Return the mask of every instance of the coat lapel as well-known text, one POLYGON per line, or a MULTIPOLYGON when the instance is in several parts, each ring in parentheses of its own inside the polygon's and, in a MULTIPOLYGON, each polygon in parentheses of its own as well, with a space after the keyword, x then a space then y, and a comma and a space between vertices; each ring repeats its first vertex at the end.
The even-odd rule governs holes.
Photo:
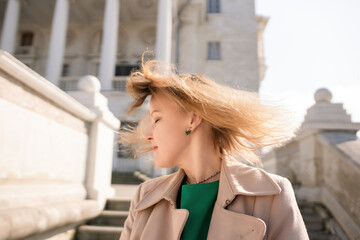
MULTIPOLYGON (((212 216, 208 235, 208 239, 245 239, 258 240, 262 239, 266 232, 266 225, 264 221, 258 218, 240 212, 232 211, 226 209, 238 195, 253 196, 258 196, 278 194, 281 192, 281 188, 264 170, 248 166, 238 162, 232 162, 229 160, 222 160, 218 194, 212 216)), ((149 208, 154 208, 149 213, 148 220, 144 228, 142 236, 146 236, 147 239, 180 239, 181 233, 188 217, 189 213, 186 209, 176 209, 176 200, 179 188, 185 175, 184 170, 180 168, 177 172, 168 176, 163 176, 164 180, 157 181, 151 189, 139 202, 135 208, 135 211, 140 211, 149 208)))
POLYGON ((163 181, 159 180, 156 185, 152 186, 150 191, 141 199, 135 208, 135 211, 139 211, 150 207, 158 202, 163 199, 168 201, 175 209, 176 207, 176 200, 178 191, 183 179, 185 175, 184 170, 180 168, 177 172, 167 176, 161 176, 165 179, 163 181))
POLYGON ((262 240, 266 232, 266 226, 264 222, 260 219, 249 215, 238 213, 225 209, 219 205, 215 204, 210 225, 207 239, 210 240, 224 239, 231 240, 235 239, 252 240, 262 240))
POLYGON ((261 240, 265 236, 266 230, 266 225, 264 221, 258 218, 239 212, 231 211, 227 209, 227 206, 231 204, 237 195, 254 196, 260 196, 278 194, 282 191, 277 183, 267 173, 261 169, 250 167, 244 164, 237 162, 231 162, 230 160, 222 161, 218 195, 216 203, 214 207, 209 230, 208 237, 209 240, 222 239, 242 239, 261 240))
POLYGON ((176 209, 171 206, 168 201, 164 200, 160 200, 156 205, 154 205, 152 210, 148 211, 143 211, 141 216, 146 218, 147 220, 142 229, 141 238, 135 238, 138 239, 167 239, 171 240, 180 239, 180 237, 184 227, 189 214, 188 210, 184 209, 176 209), (143 216, 147 214, 149 216, 143 216))
POLYGON ((176 173, 166 176, 166 181, 159 181, 159 184, 152 187, 151 191, 141 199, 135 208, 135 211, 139 211, 153 207, 153 209, 144 228, 142 236, 146 239, 180 239, 181 234, 189 214, 188 210, 184 209, 176 209, 176 200, 178 192, 185 174, 183 169, 179 169, 176 173))

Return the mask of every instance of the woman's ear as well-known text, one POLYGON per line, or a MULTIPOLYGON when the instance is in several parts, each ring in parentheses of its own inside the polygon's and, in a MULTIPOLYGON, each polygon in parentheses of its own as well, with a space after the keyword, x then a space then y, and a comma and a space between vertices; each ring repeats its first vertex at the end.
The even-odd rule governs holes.
POLYGON ((201 123, 202 122, 202 118, 199 114, 195 112, 191 112, 191 127, 192 131, 196 129, 201 123))

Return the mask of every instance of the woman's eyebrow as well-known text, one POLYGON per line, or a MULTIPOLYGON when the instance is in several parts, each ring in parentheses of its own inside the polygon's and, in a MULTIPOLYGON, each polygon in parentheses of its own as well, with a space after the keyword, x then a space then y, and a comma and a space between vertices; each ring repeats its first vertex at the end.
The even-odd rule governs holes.
POLYGON ((161 112, 158 110, 153 110, 151 114, 150 113, 151 117, 153 113, 156 112, 161 112))

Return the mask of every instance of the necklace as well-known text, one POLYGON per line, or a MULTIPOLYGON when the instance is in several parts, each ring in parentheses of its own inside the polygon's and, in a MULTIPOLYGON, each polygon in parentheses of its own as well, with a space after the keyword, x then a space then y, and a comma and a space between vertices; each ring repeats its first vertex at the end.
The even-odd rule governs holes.
MULTIPOLYGON (((221 172, 219 171, 209 177, 206 178, 194 184, 199 184, 208 180, 214 177, 221 172)), ((186 178, 186 183, 189 184, 190 184, 187 180, 186 178)))

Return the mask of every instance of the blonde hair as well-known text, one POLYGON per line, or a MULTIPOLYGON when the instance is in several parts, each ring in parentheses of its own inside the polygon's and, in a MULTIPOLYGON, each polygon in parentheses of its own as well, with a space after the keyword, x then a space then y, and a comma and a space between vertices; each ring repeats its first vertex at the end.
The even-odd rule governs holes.
MULTIPOLYGON (((294 131, 288 123, 289 117, 277 106, 262 103, 257 93, 235 89, 217 83, 204 75, 196 74, 177 74, 174 66, 161 61, 153 60, 145 62, 143 58, 140 70, 131 73, 127 81, 126 89, 133 99, 127 112, 127 116, 134 110, 142 105, 147 96, 159 93, 163 93, 176 103, 184 112, 193 111, 199 114, 212 128, 214 149, 219 149, 220 156, 236 160, 242 160, 253 165, 262 166, 257 152, 264 146, 278 146, 284 143, 293 136, 294 131), (231 155, 240 155, 236 159, 231 155)), ((151 125, 150 115, 149 111, 140 121, 137 127, 127 126, 122 128, 119 133, 119 143, 126 145, 127 150, 133 150, 136 156, 152 151, 150 142, 146 140, 146 131, 151 125)))

